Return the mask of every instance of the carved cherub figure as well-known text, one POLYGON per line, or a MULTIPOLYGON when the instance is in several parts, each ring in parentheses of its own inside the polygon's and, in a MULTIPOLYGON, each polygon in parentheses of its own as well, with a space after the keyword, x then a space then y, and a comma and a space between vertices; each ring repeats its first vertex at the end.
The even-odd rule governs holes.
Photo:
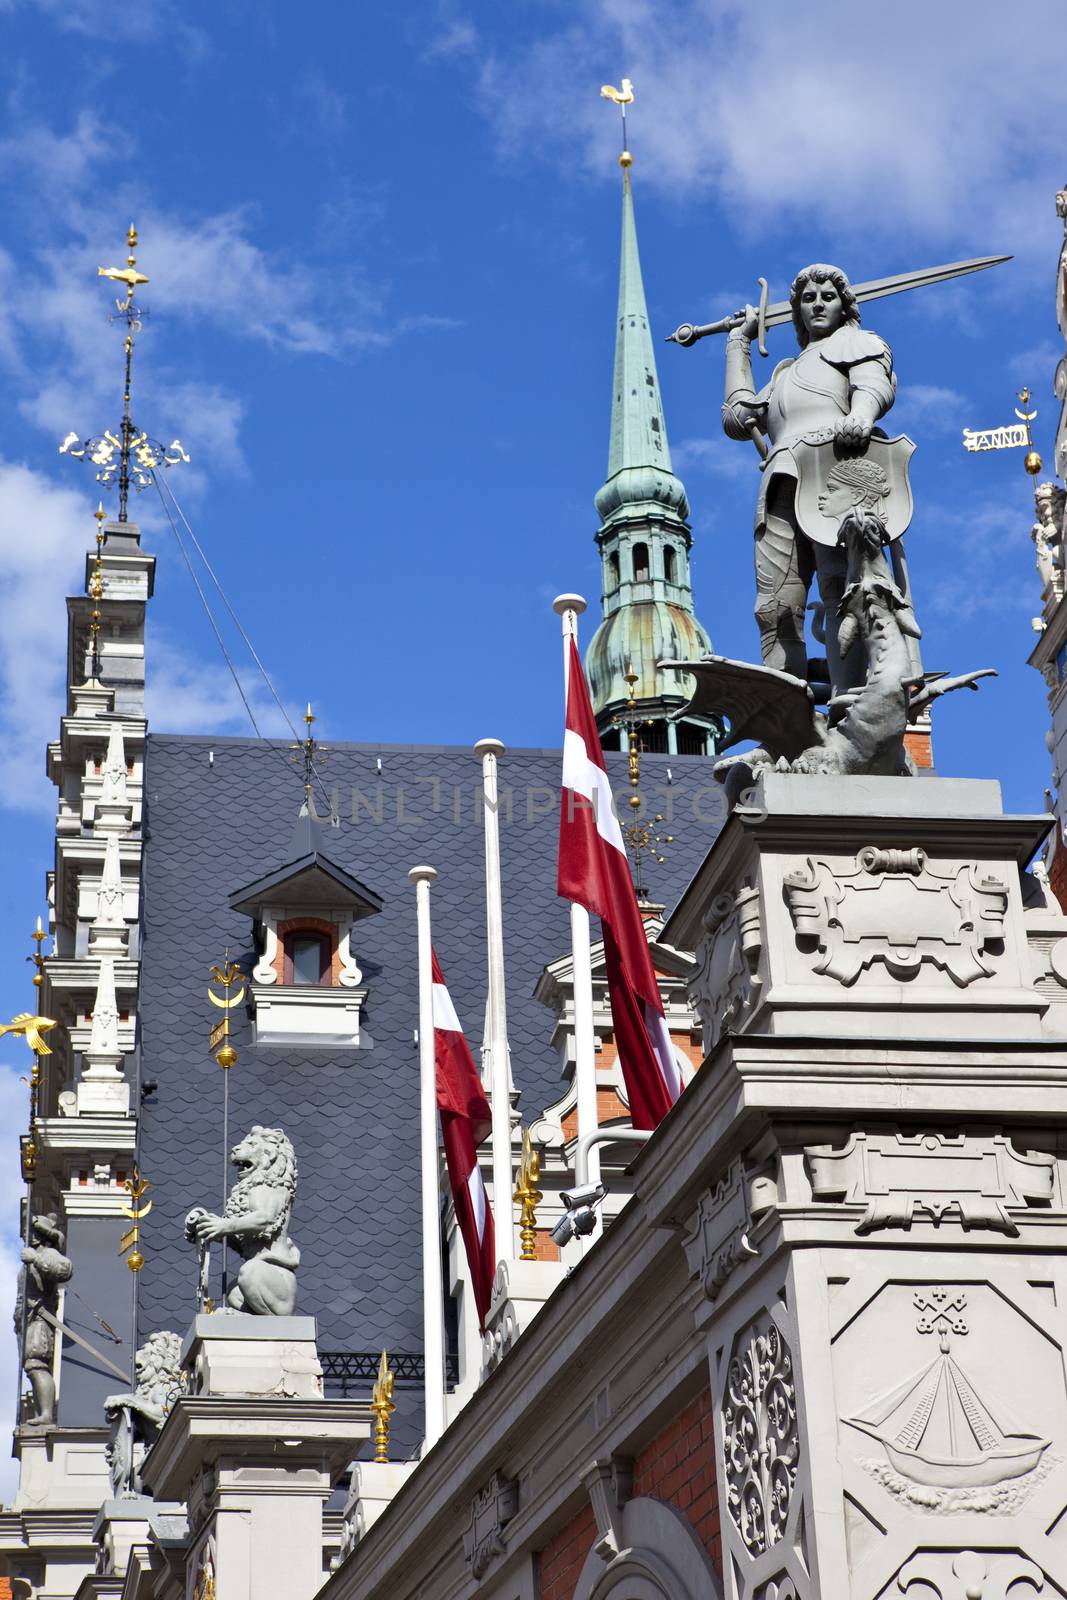
POLYGON ((297 1164, 292 1144, 282 1130, 255 1125, 231 1153, 231 1160, 242 1176, 229 1195, 222 1217, 197 1206, 186 1216, 185 1237, 203 1246, 226 1237, 244 1260, 228 1299, 231 1310, 261 1315, 292 1315, 296 1305, 297 1286, 295 1273, 301 1257, 288 1232, 297 1183, 297 1164))

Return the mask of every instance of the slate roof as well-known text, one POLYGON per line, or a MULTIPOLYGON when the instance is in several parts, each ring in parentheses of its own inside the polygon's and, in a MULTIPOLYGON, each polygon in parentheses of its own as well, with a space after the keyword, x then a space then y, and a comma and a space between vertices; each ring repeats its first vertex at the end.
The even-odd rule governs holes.
MULTIPOLYGON (((425 861, 440 872, 433 890, 434 939, 453 998, 476 1055, 482 1035, 487 985, 480 763, 465 747, 331 745, 322 781, 339 795, 340 827, 327 829, 330 857, 383 899, 382 912, 356 924, 351 941, 369 992, 364 1011, 365 1049, 253 1046, 248 1015, 236 1014, 233 1038, 240 1060, 230 1073, 230 1146, 255 1122, 283 1126, 295 1145, 301 1171, 292 1234, 302 1253, 299 1311, 318 1317, 320 1350, 421 1352, 421 1286, 415 894, 406 872, 425 861)), ((222 1205, 222 1073, 207 1051, 207 1032, 217 1018, 206 997, 209 967, 227 948, 250 971, 253 958, 251 919, 228 908, 230 894, 284 864, 302 796, 301 780, 282 747, 258 740, 152 735, 147 739, 140 1038, 142 1079, 159 1083, 143 1104, 140 1160, 154 1185, 155 1208, 142 1236, 150 1264, 139 1278, 139 1338, 155 1328, 187 1329, 194 1305, 195 1251, 183 1241, 183 1215, 195 1203, 222 1205)), ((555 894, 560 753, 554 749, 509 750, 500 764, 502 864, 510 1037, 521 1111, 528 1117, 561 1097, 560 1065, 549 1043, 553 1017, 532 995, 542 967, 569 949, 568 907, 555 894)), ((645 756, 643 790, 654 807, 667 812, 675 842, 648 875, 654 893, 669 909, 707 852, 724 813, 709 761, 693 757, 645 756)), ((608 756, 617 793, 626 788, 626 757, 608 756)))

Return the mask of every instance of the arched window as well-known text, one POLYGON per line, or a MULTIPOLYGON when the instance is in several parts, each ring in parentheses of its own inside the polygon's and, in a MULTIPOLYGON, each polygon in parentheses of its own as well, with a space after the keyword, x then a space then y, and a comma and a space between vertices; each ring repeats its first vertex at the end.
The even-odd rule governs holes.
POLYGON ((676 582, 676 553, 673 546, 666 545, 663 552, 664 560, 664 576, 666 581, 672 584, 676 582))
POLYGON ((609 566, 611 577, 611 581, 613 589, 617 589, 620 581, 620 565, 619 556, 617 551, 613 551, 609 557, 609 566))
POLYGON ((650 575, 649 570, 649 552, 647 544, 640 542, 633 546, 633 577, 636 582, 648 581, 650 575))
POLYGON ((307 929, 298 929, 286 933, 283 940, 284 958, 284 981, 287 985, 310 986, 327 986, 331 984, 332 974, 332 954, 331 941, 324 933, 307 929))

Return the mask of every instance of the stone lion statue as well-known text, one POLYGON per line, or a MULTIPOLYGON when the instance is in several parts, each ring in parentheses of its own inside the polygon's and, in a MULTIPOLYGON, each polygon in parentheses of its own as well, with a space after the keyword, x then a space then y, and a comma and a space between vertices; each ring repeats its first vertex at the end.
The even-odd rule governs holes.
POLYGON ((140 1461, 153 1442, 183 1388, 181 1365, 181 1339, 172 1332, 163 1331, 154 1334, 137 1350, 134 1362, 137 1386, 135 1391, 109 1395, 104 1402, 104 1409, 112 1428, 107 1454, 112 1490, 116 1497, 142 1493, 140 1461))
POLYGON ((231 1160, 241 1177, 229 1195, 222 1217, 197 1206, 186 1217, 186 1237, 204 1247, 218 1239, 229 1239, 243 1260, 236 1282, 227 1299, 231 1310, 262 1315, 293 1315, 297 1296, 296 1270, 301 1257, 288 1232, 297 1183, 297 1164, 292 1144, 282 1130, 255 1125, 231 1153, 231 1160))

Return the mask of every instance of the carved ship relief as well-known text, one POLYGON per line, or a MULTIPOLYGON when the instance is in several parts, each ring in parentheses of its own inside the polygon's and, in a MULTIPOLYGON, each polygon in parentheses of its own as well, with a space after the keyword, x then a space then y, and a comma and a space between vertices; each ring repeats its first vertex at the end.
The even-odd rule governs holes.
MULTIPOLYGON (((951 1339, 965 1336, 969 1330, 963 1315, 967 1302, 965 1293, 938 1288, 915 1293, 914 1304, 919 1314, 917 1330, 937 1335, 939 1350, 934 1360, 877 1401, 866 1413, 845 1419, 848 1424, 881 1443, 892 1472, 911 1483, 952 1491, 988 1489, 1035 1472, 1052 1441, 1017 1425, 1000 1403, 984 1400, 951 1352, 951 1339)), ((901 1490, 876 1471, 890 1489, 901 1490)))

